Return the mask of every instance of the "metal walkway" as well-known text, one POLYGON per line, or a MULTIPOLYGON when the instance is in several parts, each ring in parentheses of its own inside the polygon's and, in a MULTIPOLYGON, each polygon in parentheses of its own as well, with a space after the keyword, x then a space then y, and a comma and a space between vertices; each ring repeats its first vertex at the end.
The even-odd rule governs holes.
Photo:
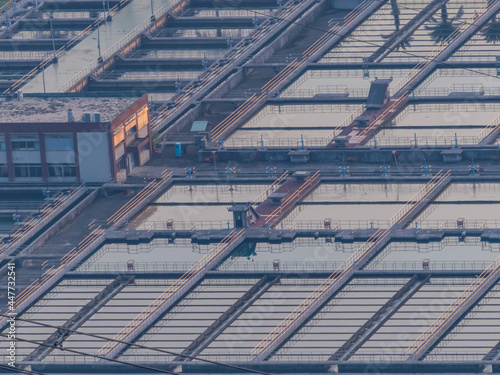
POLYGON ((459 319, 464 314, 479 301, 479 299, 500 279, 500 256, 486 269, 474 281, 437 319, 405 350, 409 361, 422 360, 428 353, 441 339, 454 325, 459 319))
POLYGON ((430 196, 434 196, 445 188, 450 178, 448 173, 440 172, 432 179, 404 206, 391 219, 391 228, 384 230, 378 229, 374 235, 355 252, 349 258, 346 262, 333 273, 270 333, 252 350, 254 361, 266 360, 270 356, 298 329, 316 313, 320 307, 330 299, 335 293, 341 289, 357 270, 361 268, 377 253, 389 243, 392 231, 405 226, 410 218, 426 206, 419 203, 427 200, 430 196))
POLYGON ((421 26, 433 16, 442 6, 446 6, 449 0, 432 0, 426 7, 421 10, 419 14, 388 40, 368 58, 368 62, 372 62, 379 63, 392 52, 398 48, 398 46, 416 31, 421 26))
MULTIPOLYGON (((214 268, 238 246, 244 241, 244 229, 238 231, 234 230, 222 241, 217 245, 180 278, 177 280, 154 301, 147 307, 135 318, 124 327, 119 333, 115 335, 114 339, 122 341, 133 341, 146 331, 149 327, 171 307, 176 303, 204 277, 208 271, 214 268)), ((115 358, 126 348, 126 344, 115 341, 109 341, 99 350, 98 354, 108 358, 115 358)))
POLYGON ((293 61, 277 75, 262 87, 259 93, 253 95, 241 105, 229 116, 216 126, 210 133, 210 141, 217 143, 220 138, 225 138, 240 125, 264 105, 268 97, 272 96, 287 85, 305 70, 311 62, 316 61, 334 45, 355 28, 378 8, 383 5, 384 1, 365 1, 349 14, 345 19, 345 23, 341 26, 335 25, 303 53, 301 58, 293 61))
POLYGON ((186 110, 197 100, 205 96, 210 89, 215 85, 225 76, 240 65, 246 62, 251 54, 259 50, 269 39, 277 34, 277 32, 289 26, 289 23, 297 17, 315 1, 307 0, 297 3, 293 1, 289 1, 273 16, 276 18, 269 18, 264 22, 248 36, 237 44, 225 57, 225 61, 218 61, 198 77, 197 81, 191 83, 183 90, 181 94, 175 97, 173 105, 164 108, 160 108, 152 124, 152 129, 156 131, 160 131, 169 123, 186 110))
POLYGON ((73 316, 56 331, 51 335, 38 347, 29 355, 23 360, 27 362, 41 361, 57 347, 61 346, 66 339, 73 331, 78 329, 96 313, 100 309, 120 292, 124 288, 134 281, 134 276, 125 277, 119 276, 110 283, 107 287, 84 306, 73 316))
POLYGON ((27 221, 16 231, 12 234, 8 244, 0 242, 0 261, 13 253, 32 238, 37 233, 44 227, 81 197, 85 194, 86 188, 82 185, 81 185, 65 194, 62 193, 57 196, 48 204, 43 207, 40 212, 39 217, 32 217, 27 221))
POLYGON ((358 133, 357 131, 352 131, 353 123, 349 124, 348 129, 345 135, 350 135, 349 146, 365 145, 378 130, 382 126, 401 111, 408 102, 409 95, 440 63, 444 61, 473 35, 500 10, 500 2, 492 2, 477 11, 474 16, 464 21, 461 26, 440 45, 411 70, 408 74, 399 81, 393 90, 395 92, 388 104, 378 111, 374 113, 370 112, 375 118, 367 127, 358 133))
MULTIPOLYGON (((75 247, 73 248, 54 265, 49 268, 36 280, 16 296, 16 302, 14 311, 18 314, 24 311, 45 292, 49 290, 64 277, 64 275, 80 263, 83 259, 102 245, 105 241, 112 229, 116 229, 133 215, 134 215, 159 194, 167 188, 171 182, 172 173, 167 173, 165 170, 162 175, 163 179, 154 180, 118 211, 108 220, 108 229, 104 229, 98 226, 75 247)), ((7 324, 7 318, 0 318, 0 329, 7 324)))
POLYGON ((420 279, 415 275, 388 301, 361 327, 356 332, 350 339, 346 341, 344 345, 335 352, 330 359, 336 361, 346 361, 376 333, 400 308, 430 280, 430 275, 420 279))

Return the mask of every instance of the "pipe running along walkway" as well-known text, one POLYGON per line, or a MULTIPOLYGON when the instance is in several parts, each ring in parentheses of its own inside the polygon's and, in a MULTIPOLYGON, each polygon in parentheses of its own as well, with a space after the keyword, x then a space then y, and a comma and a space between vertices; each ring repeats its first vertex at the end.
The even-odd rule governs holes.
POLYGON ((429 197, 436 196, 451 182, 450 172, 439 171, 430 181, 391 218, 389 228, 385 230, 379 229, 355 252, 350 256, 346 262, 335 271, 317 288, 291 313, 255 347, 251 353, 254 361, 266 360, 283 344, 307 321, 317 312, 319 308, 347 283, 355 272, 365 266, 374 255, 387 245, 390 240, 392 232, 409 224, 411 219, 424 209, 426 205, 420 203, 428 201, 429 197))
POLYGON ((395 93, 386 105, 381 109, 375 113, 376 117, 368 126, 360 132, 352 131, 352 123, 348 130, 351 137, 349 141, 349 147, 366 144, 377 131, 400 111, 404 108, 408 101, 411 93, 440 63, 444 61, 473 35, 500 10, 500 1, 495 1, 488 4, 477 10, 473 16, 466 20, 442 43, 419 63, 404 77, 399 81, 393 90, 395 93))
POLYGON ((143 189, 113 215, 109 218, 107 222, 109 226, 113 226, 117 228, 128 218, 133 217, 135 213, 143 207, 145 203, 150 201, 160 192, 164 191, 168 185, 170 185, 173 173, 166 170, 164 170, 161 175, 161 179, 152 181, 143 189))
POLYGON ((170 123, 178 116, 190 107, 197 100, 203 97, 216 84, 240 64, 245 63, 249 56, 260 48, 272 37, 279 31, 295 20, 298 16, 316 1, 310 0, 298 2, 292 0, 283 5, 275 15, 269 18, 242 40, 226 55, 224 60, 219 60, 212 65, 195 80, 186 86, 181 93, 173 99, 173 104, 159 109, 156 116, 151 123, 152 130, 161 132, 166 125, 170 123))
MULTIPOLYGON (((238 230, 234 229, 218 244, 180 278, 178 279, 136 317, 130 322, 118 333, 114 336, 114 340, 125 341, 133 341, 141 335, 159 318, 171 307, 175 304, 201 280, 205 276, 207 272, 215 267, 245 240, 244 229, 238 230)), ((109 341, 99 350, 98 355, 108 358, 116 358, 126 348, 126 344, 114 341, 109 341)))
POLYGON ((500 256, 494 262, 479 275, 467 289, 458 296, 456 300, 441 313, 435 320, 406 350, 407 360, 414 361, 422 360, 435 345, 439 342, 470 308, 472 308, 479 300, 500 278, 500 256))
POLYGON ((368 62, 372 62, 379 63, 392 52, 395 50, 422 25, 431 18, 432 18, 435 13, 449 2, 449 0, 433 0, 421 10, 419 14, 402 28, 394 35, 389 39, 368 58, 368 62))
MULTIPOLYGON (((58 264, 52 266, 45 271, 42 275, 26 288, 19 293, 16 298, 13 312, 19 314, 26 309, 44 293, 54 286, 64 275, 76 266, 86 257, 94 251, 105 242, 108 233, 136 213, 152 200, 167 187, 171 183, 172 173, 164 171, 160 180, 154 180, 142 190, 130 201, 113 215, 108 222, 109 229, 105 229, 99 226, 92 230, 77 246, 73 248, 59 260, 58 264)), ((0 330, 2 330, 8 322, 6 318, 0 318, 0 330)))
POLYGON ((216 144, 222 138, 226 137, 263 105, 264 105, 268 97, 276 93, 287 85, 307 68, 310 63, 318 59, 344 37, 355 28, 376 10, 386 2, 384 1, 374 1, 366 0, 346 16, 343 25, 335 25, 321 36, 316 42, 303 52, 300 59, 296 58, 260 89, 260 93, 254 94, 219 124, 210 132, 210 141, 216 144))
MULTIPOLYGON (((31 284, 17 295, 15 301, 14 310, 9 313, 14 313, 19 314, 26 309, 44 293, 54 286, 62 277, 91 252, 104 243, 105 237, 105 230, 100 227, 97 227, 75 247, 68 252, 60 261, 59 265, 54 265, 47 269, 41 277, 37 279, 31 284)), ((0 319, 0 330, 3 330, 8 323, 7 318, 4 317, 0 319)))

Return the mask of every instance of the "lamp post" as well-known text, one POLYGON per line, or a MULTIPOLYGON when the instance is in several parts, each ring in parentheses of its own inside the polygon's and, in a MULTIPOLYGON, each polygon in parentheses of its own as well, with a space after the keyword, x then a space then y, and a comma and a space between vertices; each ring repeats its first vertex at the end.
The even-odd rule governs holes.
POLYGON ((55 64, 58 60, 57 59, 55 43, 53 27, 52 19, 53 15, 51 13, 50 23, 50 27, 51 35, 53 50, 53 61, 55 64))
POLYGON ((151 19, 152 23, 156 19, 154 13, 153 0, 151 0, 151 19))
POLYGON ((98 57, 98 61, 101 62, 103 61, 101 54, 101 50, 100 35, 100 27, 98 27, 97 30, 97 39, 98 57))

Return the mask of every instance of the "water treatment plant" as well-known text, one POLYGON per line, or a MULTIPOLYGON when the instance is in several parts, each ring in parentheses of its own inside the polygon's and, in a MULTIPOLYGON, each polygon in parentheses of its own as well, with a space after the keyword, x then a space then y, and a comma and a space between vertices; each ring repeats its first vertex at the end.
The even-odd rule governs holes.
POLYGON ((210 373, 307 374, 465 374, 500 373, 500 0, 0 0, 0 374, 206 374, 210 373))

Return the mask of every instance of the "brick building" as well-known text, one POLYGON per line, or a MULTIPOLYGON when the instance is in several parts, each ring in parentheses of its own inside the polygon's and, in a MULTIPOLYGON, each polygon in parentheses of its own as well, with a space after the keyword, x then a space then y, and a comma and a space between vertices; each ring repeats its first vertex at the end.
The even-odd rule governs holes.
POLYGON ((139 99, 135 98, 35 97, 5 100, 0 103, 0 181, 81 181, 90 182, 123 181, 134 167, 145 164, 151 157, 151 135, 149 116, 148 97, 145 95, 139 99))

